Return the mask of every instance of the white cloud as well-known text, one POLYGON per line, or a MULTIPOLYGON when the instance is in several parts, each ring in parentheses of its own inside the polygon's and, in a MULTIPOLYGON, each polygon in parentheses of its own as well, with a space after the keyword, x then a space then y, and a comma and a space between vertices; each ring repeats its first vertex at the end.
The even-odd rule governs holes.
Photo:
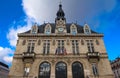
MULTIPOLYGON (((63 8, 64 10, 67 18, 68 18, 67 20, 71 22, 80 21, 80 23, 82 22, 91 20, 102 12, 111 12, 114 8, 116 4, 116 0, 64 0, 63 2, 62 0, 63 8)), ((56 13, 58 9, 58 5, 60 0, 23 0, 23 5, 22 3, 25 12, 28 17, 33 18, 37 21, 35 22, 43 23, 43 21, 52 22, 50 21, 54 22, 56 15, 56 13)))
POLYGON ((57 3, 59 1, 55 0, 53 0, 51 3, 51 0, 34 0, 36 1, 32 0, 23 0, 23 5, 22 3, 23 7, 23 8, 26 14, 29 18, 34 18, 36 22, 41 23, 43 23, 45 21, 49 22, 48 21, 50 22, 51 20, 52 22, 55 17, 56 9, 59 8, 55 5, 53 5, 53 3, 57 3))
POLYGON ((3 59, 5 62, 10 63, 12 62, 13 58, 12 56, 4 56, 3 59))
POLYGON ((10 28, 8 33, 7 36, 8 39, 11 46, 15 47, 17 42, 18 37, 17 36, 18 33, 21 33, 26 31, 30 29, 32 25, 32 23, 31 19, 26 19, 22 22, 26 22, 28 23, 24 26, 20 26, 22 25, 18 24, 17 23, 17 28, 14 28, 14 25, 16 26, 16 24, 15 23, 17 22, 14 23, 13 22, 12 28, 10 28))
MULTIPOLYGON (((15 47, 16 46, 17 38, 18 40, 17 34, 20 33, 24 32, 30 29, 31 28, 33 19, 27 18, 26 19, 18 21, 19 22, 13 21, 13 24, 11 24, 11 28, 10 28, 8 33, 7 34, 7 38, 10 44, 10 46, 15 47), (22 25, 25 21, 26 23, 23 27, 22 25)), ((5 47, 7 48, 0 47, 0 61, 2 61, 3 62, 11 65, 12 59, 13 61, 13 56, 14 52, 11 48, 5 47)))
POLYGON ((10 29, 8 35, 7 33, 7 37, 9 41, 11 46, 16 46, 17 38, 18 40, 17 34, 20 33, 27 31, 29 29, 30 29, 31 26, 22 26, 24 27, 18 26, 17 29, 13 28, 10 29))
POLYGON ((12 61, 14 51, 12 49, 8 48, 6 48, 0 47, 0 61, 7 63, 11 63, 12 61))

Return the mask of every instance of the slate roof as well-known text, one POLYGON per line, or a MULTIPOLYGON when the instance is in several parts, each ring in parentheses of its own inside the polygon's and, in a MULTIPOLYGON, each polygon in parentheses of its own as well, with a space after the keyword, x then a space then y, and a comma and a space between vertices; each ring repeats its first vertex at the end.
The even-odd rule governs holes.
POLYGON ((9 68, 8 65, 4 64, 5 63, 0 62, 0 65, 5 67, 8 68, 9 68))
MULTIPOLYGON (((44 33, 45 27, 47 24, 45 23, 46 24, 39 25, 38 28, 38 33, 44 33)), ((76 24, 75 24, 77 28, 77 32, 80 33, 84 33, 83 26, 76 24)), ((55 33, 56 24, 54 23, 49 23, 51 26, 51 30, 52 28, 51 33, 55 33)), ((70 33, 70 26, 74 23, 67 23, 66 25, 67 33, 70 33)), ((98 33, 96 32, 92 30, 91 29, 91 33, 98 33)), ((30 33, 30 29, 29 31, 23 33, 30 33)))

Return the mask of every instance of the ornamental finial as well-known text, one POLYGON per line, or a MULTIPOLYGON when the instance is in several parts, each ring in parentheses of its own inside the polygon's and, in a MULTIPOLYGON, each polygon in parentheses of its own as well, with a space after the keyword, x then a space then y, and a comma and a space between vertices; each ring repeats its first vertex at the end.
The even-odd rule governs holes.
POLYGON ((60 5, 62 2, 62 0, 60 0, 60 5))

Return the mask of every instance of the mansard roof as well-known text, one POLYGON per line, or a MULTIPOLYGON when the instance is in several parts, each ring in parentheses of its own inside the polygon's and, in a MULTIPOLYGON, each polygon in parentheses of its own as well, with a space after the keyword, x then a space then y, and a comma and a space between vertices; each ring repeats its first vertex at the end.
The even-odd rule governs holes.
MULTIPOLYGON (((45 29, 45 26, 48 24, 50 24, 51 28, 51 33, 55 33, 56 24, 54 23, 45 23, 43 24, 38 26, 38 33, 44 33, 45 29)), ((77 28, 77 33, 84 33, 84 29, 83 26, 76 24, 75 24, 77 28)), ((66 26, 67 33, 70 33, 70 26, 74 23, 67 23, 66 26)), ((97 32, 96 32, 92 30, 91 29, 91 33, 96 33, 97 35, 97 32)), ((26 32, 23 33, 30 33, 31 30, 30 30, 26 32)))

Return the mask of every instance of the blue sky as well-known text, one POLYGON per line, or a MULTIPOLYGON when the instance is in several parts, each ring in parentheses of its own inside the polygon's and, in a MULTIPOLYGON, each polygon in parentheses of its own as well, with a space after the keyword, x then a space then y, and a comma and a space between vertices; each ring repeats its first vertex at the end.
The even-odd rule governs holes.
MULTIPOLYGON (((43 24, 45 20, 45 22, 54 22, 58 8, 59 2, 61 0, 1 0, 0 3, 0 11, 1 9, 0 16, 0 61, 1 61, 11 66, 11 63, 13 55, 15 51, 17 38, 17 33, 23 32, 29 30, 34 22, 36 22, 40 24, 43 24)), ((65 15, 67 19, 67 22, 76 22, 81 25, 84 25, 85 21, 89 25, 92 30, 102 33, 104 33, 104 40, 106 49, 110 60, 114 60, 116 57, 120 56, 120 46, 119 48, 120 40, 119 42, 120 38, 120 25, 120 0, 62 0, 63 9, 64 9, 66 15, 65 15)))

